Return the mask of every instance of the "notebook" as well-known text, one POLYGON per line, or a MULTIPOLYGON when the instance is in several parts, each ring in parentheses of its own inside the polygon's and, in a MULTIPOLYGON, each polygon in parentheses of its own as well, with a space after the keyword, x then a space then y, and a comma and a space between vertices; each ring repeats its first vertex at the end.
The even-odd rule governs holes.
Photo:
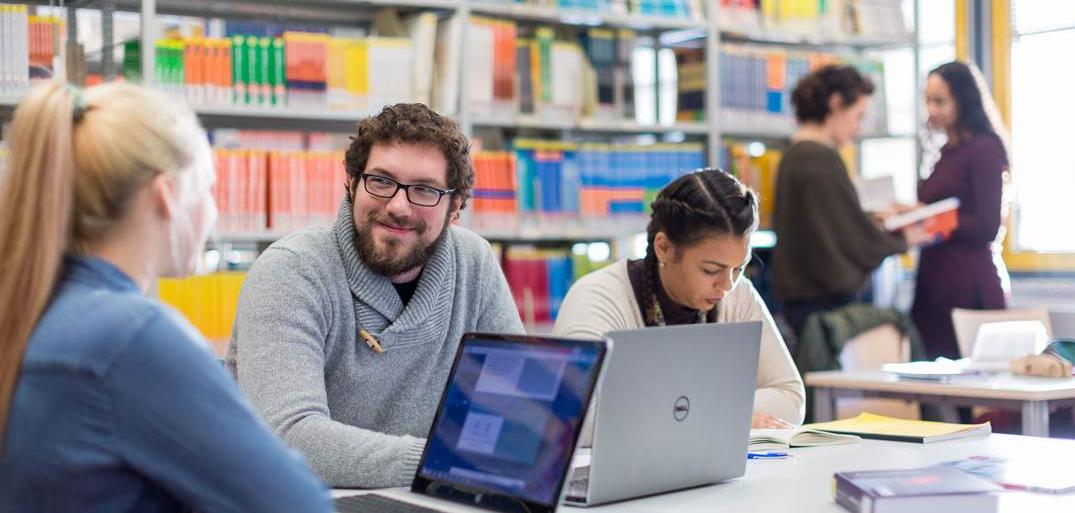
POLYGON ((980 424, 960 424, 900 419, 869 413, 862 413, 856 417, 837 421, 810 424, 803 427, 836 433, 857 435, 863 438, 921 443, 927 443, 991 435, 991 424, 988 422, 980 424))
POLYGON ((748 449, 752 451, 775 449, 783 449, 795 447, 808 447, 852 444, 861 442, 861 438, 854 435, 841 434, 805 428, 798 428, 794 429, 751 429, 748 449))
POLYGON ((1037 461, 1024 461, 985 456, 974 456, 964 459, 939 463, 937 466, 954 468, 993 482, 1007 489, 1039 493, 1064 494, 1075 492, 1075 474, 1069 470, 1048 465, 1042 465, 1037 461))

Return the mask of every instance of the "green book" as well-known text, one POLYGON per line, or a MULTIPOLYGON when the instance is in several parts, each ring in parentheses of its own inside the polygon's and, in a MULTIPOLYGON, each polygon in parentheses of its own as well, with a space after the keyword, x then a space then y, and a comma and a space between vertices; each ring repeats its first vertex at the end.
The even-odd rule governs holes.
POLYGON ((551 104, 553 100, 552 77, 552 51, 555 34, 553 29, 549 27, 539 27, 536 31, 536 39, 538 44, 539 80, 540 85, 539 89, 540 93, 540 97, 538 103, 551 104))
POLYGON ((247 76, 246 99, 246 104, 251 105, 260 105, 261 103, 259 96, 261 83, 258 79, 258 54, 259 56, 258 39, 256 36, 246 36, 246 70, 247 76))
POLYGON ((123 75, 124 79, 133 83, 138 83, 142 81, 141 64, 141 47, 140 40, 135 39, 124 42, 123 75))
POLYGON ((270 83, 273 89, 272 96, 272 104, 278 106, 282 106, 286 104, 286 89, 284 41, 282 37, 272 38, 272 46, 270 56, 270 83))
POLYGON ((258 41, 257 63, 256 70, 256 81, 259 89, 258 100, 258 105, 268 105, 272 103, 272 95, 273 89, 270 80, 270 72, 272 48, 272 38, 266 37, 260 37, 258 41))
POLYGON ((233 92, 232 101, 234 105, 246 104, 246 85, 248 82, 247 67, 245 62, 246 58, 245 37, 241 35, 234 35, 232 39, 231 49, 232 53, 232 70, 233 92))

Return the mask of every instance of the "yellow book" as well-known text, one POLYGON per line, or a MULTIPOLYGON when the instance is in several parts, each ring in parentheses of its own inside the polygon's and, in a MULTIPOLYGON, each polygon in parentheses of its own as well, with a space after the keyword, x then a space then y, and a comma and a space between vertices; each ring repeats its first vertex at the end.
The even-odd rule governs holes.
POLYGON ((347 87, 352 99, 352 106, 356 109, 364 109, 368 108, 369 84, 369 68, 368 41, 364 39, 354 39, 349 41, 347 52, 348 70, 347 87))
POLYGON ((802 427, 811 429, 836 433, 857 435, 863 438, 921 443, 926 443, 991 435, 991 424, 987 422, 982 424, 960 424, 900 419, 869 413, 862 413, 856 417, 837 421, 810 424, 802 427))
POLYGON ((327 57, 327 84, 329 108, 334 109, 345 110, 349 108, 346 74, 348 70, 346 58, 347 40, 333 37, 328 40, 327 57))

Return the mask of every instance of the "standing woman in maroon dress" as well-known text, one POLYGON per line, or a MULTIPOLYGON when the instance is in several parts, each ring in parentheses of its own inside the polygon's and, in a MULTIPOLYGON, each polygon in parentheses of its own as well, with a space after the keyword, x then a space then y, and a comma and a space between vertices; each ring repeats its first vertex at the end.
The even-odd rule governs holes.
POLYGON ((1007 302, 1007 270, 1001 258, 1002 189, 1009 162, 1006 133, 997 120, 996 107, 977 69, 962 62, 949 62, 929 72, 926 88, 926 98, 930 128, 947 133, 947 141, 930 177, 918 185, 918 201, 927 204, 951 197, 959 198, 958 227, 947 241, 922 249, 917 274, 912 317, 923 337, 929 357, 961 357, 951 318, 952 308, 989 309, 1005 309, 1007 302))

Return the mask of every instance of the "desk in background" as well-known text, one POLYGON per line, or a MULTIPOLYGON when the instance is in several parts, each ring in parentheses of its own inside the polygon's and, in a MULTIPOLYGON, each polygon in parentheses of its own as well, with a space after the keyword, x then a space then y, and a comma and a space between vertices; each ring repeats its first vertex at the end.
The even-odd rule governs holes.
MULTIPOLYGON (((808 372, 805 377, 805 385, 814 387, 814 414, 819 422, 833 420, 836 399, 840 397, 883 397, 937 404, 943 406, 980 406, 1020 411, 1022 415, 1022 431, 1024 435, 1047 437, 1049 433, 1049 415, 1051 406, 1075 405, 1075 378, 1061 379, 1024 376, 1014 376, 1009 373, 965 379, 949 383, 900 380, 893 374, 877 371, 846 372, 842 371, 808 372)), ((1075 461, 1070 468, 1075 469, 1075 461)))

